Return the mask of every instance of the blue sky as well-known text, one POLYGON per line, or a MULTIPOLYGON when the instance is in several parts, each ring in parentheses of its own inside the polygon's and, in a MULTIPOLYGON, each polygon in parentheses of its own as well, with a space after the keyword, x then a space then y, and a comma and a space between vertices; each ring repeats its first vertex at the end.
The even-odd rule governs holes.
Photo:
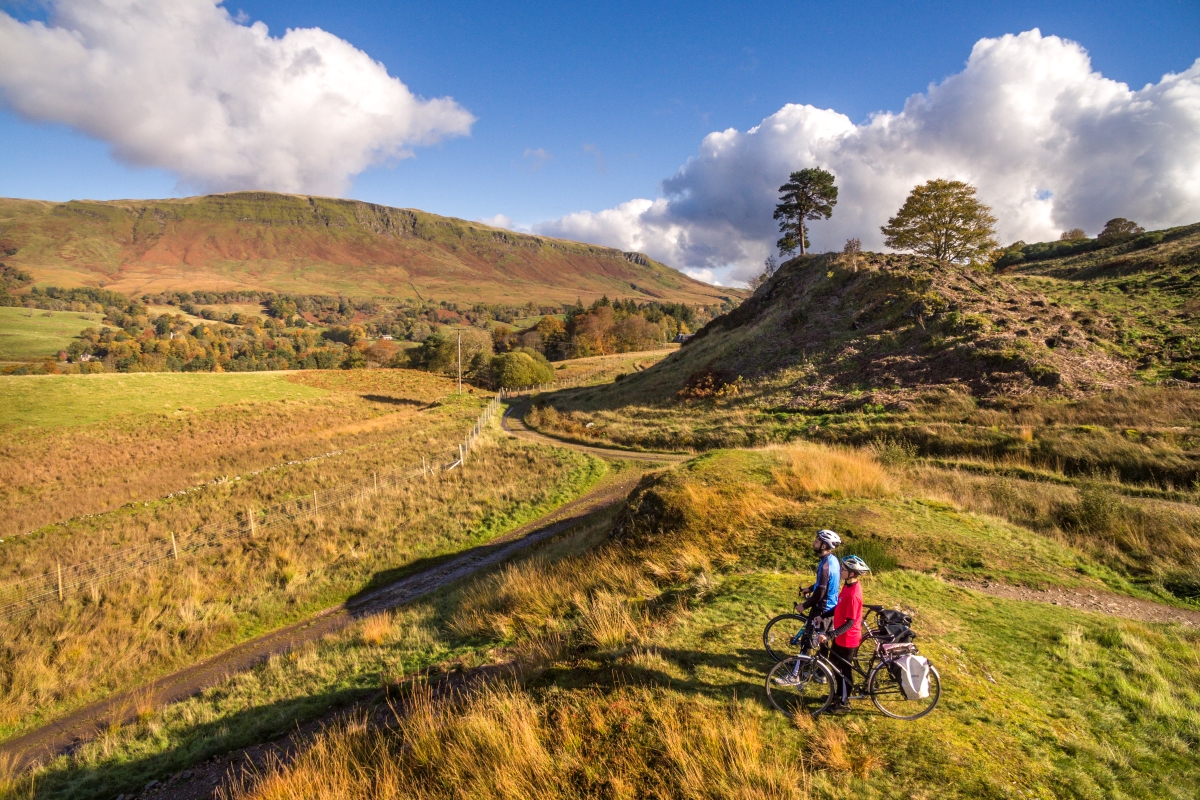
MULTIPOLYGON (((511 4, 432 2, 389 3, 267 2, 243 0, 225 6, 245 22, 263 21, 276 37, 290 28, 319 27, 363 51, 423 98, 451 97, 476 119, 468 136, 448 136, 434 145, 412 147, 415 157, 368 168, 353 178, 347 196, 474 219, 500 214, 527 226, 578 211, 609 209, 633 198, 657 198, 661 182, 683 166, 708 133, 729 128, 746 131, 790 102, 834 109, 857 125, 877 111, 901 111, 907 98, 962 70, 977 40, 1035 29, 1086 47, 1094 71, 1136 89, 1191 66, 1200 54, 1200 2, 1179 0, 1135 3, 936 3, 932 2, 511 4)), ((51 199, 177 196, 197 192, 167 169, 129 166, 112 157, 109 144, 60 124, 27 121, 9 105, 0 115, 0 195, 51 199)), ((0 6, 19 21, 46 17, 45 10, 27 2, 0 6)))

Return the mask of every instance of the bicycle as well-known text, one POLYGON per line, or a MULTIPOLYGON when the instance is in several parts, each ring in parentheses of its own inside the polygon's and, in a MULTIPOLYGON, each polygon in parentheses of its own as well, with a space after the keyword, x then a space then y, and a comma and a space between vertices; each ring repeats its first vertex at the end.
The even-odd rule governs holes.
MULTIPOLYGON (((785 643, 799 647, 799 654, 778 659, 765 680, 768 699, 775 708, 788 715, 803 713, 817 717, 836 701, 839 671, 827 656, 812 653, 812 634, 808 616, 796 613, 782 615, 771 620, 764 631, 764 643, 774 658, 773 645, 780 647, 785 643), (803 623, 795 634, 785 633, 801 619, 803 623)), ((892 718, 909 721, 919 719, 932 711, 940 699, 940 676, 933 664, 929 665, 928 697, 909 699, 891 665, 902 655, 913 655, 919 651, 911 642, 885 642, 881 633, 883 625, 870 626, 864 618, 864 638, 858 655, 850 666, 862 680, 856 680, 856 684, 864 687, 865 693, 850 695, 849 700, 870 700, 881 713, 892 718), (869 647, 869 653, 864 654, 861 647, 869 647)), ((882 606, 864 606, 878 621, 884 610, 882 606)))

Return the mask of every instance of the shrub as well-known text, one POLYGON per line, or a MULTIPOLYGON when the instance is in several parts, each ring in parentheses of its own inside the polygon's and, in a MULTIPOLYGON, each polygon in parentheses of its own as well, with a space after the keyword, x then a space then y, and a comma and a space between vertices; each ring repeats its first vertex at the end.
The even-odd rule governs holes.
POLYGON ((736 396, 742 388, 742 380, 741 376, 731 380, 726 374, 711 367, 706 367, 688 377, 683 388, 675 395, 681 400, 714 399, 731 396, 736 396))
POLYGON ((543 356, 540 361, 524 348, 495 356, 491 359, 490 368, 493 385, 499 388, 523 388, 553 382, 555 372, 543 356))

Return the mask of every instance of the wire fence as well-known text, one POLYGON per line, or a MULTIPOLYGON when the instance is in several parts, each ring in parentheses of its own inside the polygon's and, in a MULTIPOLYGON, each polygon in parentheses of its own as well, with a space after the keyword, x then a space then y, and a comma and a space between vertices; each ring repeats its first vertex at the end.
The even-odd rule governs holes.
POLYGON ((510 394, 502 391, 489 402, 455 452, 431 461, 423 456, 421 468, 409 467, 373 472, 370 476, 329 489, 314 490, 312 494, 268 507, 258 508, 248 507, 231 522, 211 523, 187 532, 169 532, 166 536, 144 544, 120 550, 88 561, 67 565, 57 565, 54 571, 0 585, 0 619, 28 612, 47 602, 65 602, 68 595, 84 590, 90 591, 103 583, 161 562, 177 560, 310 517, 321 511, 419 479, 423 479, 461 467, 478 444, 487 424, 499 410, 503 399, 510 394))

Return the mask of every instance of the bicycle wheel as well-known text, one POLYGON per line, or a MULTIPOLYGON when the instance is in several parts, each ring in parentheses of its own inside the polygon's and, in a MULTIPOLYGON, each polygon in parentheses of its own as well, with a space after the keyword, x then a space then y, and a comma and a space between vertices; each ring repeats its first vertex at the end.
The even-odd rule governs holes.
POLYGON ((807 616, 795 613, 789 613, 777 616, 769 621, 764 629, 763 636, 764 647, 773 660, 778 662, 793 655, 799 651, 799 638, 807 622, 807 616))
POLYGON ((833 702, 836 691, 836 680, 830 667, 821 660, 810 656, 793 656, 780 661, 769 672, 766 682, 767 694, 772 706, 791 717, 801 715, 818 716, 833 702))
POLYGON ((929 675, 929 693, 927 697, 914 700, 910 700, 906 697, 898 680, 893 677, 885 664, 881 663, 874 668, 868 677, 867 692, 876 708, 885 715, 899 720, 915 720, 928 714, 938 703, 940 696, 940 676, 935 667, 930 664, 929 675))

